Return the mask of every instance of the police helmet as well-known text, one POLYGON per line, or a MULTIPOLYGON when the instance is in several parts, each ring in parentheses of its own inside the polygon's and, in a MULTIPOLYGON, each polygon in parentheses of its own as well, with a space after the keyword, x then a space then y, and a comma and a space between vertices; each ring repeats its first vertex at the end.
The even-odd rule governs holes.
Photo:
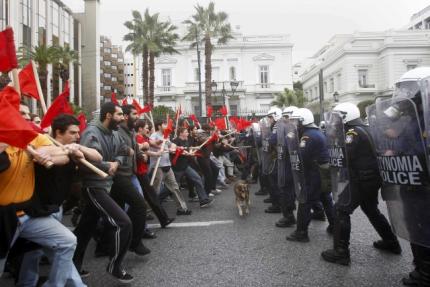
POLYGON ((333 108, 333 112, 337 112, 341 115, 343 119, 343 123, 346 123, 353 120, 360 118, 360 113, 359 109, 355 104, 345 102, 347 103, 341 103, 337 105, 333 108))
POLYGON ((273 108, 270 108, 267 114, 268 117, 274 117, 272 118, 276 121, 275 122, 279 120, 280 118, 281 120, 282 114, 282 110, 280 108, 276 107, 271 107, 273 108))
POLYGON ((290 118, 292 119, 296 119, 304 126, 314 124, 314 118, 313 114, 309 109, 305 108, 300 108, 292 112, 290 118))
POLYGON ((293 112, 294 111, 298 109, 296 106, 289 106, 285 108, 284 108, 282 112, 282 115, 285 116, 291 116, 291 115, 293 112))

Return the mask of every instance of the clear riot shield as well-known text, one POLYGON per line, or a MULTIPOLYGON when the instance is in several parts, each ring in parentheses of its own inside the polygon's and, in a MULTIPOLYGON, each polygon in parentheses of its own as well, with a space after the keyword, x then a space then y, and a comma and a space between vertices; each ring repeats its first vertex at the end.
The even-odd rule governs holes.
POLYGON ((287 124, 286 129, 286 135, 288 151, 290 158, 292 173, 294 181, 294 185, 296 194, 296 198, 299 203, 305 203, 307 199, 304 187, 305 183, 305 180, 303 167, 303 163, 300 152, 300 145, 299 147, 300 142, 297 127, 291 119, 287 124))
POLYGON ((271 133, 270 125, 267 119, 265 118, 260 121, 260 127, 262 144, 261 155, 261 159, 262 173, 265 175, 271 174, 270 173, 272 165, 271 161, 272 161, 270 154, 270 147, 269 140, 271 133))
POLYGON ((383 181, 382 196, 387 205, 391 222, 394 230, 397 235, 415 244, 430 247, 430 183, 426 161, 428 156, 423 137, 423 132, 421 128, 422 120, 419 116, 415 104, 412 100, 399 97, 385 100, 377 99, 375 106, 368 109, 370 126, 374 141, 380 173, 383 181))
POLYGON ((326 134, 328 147, 331 183, 331 189, 334 201, 339 205, 344 206, 348 206, 351 200, 350 180, 347 156, 346 151, 346 143, 344 126, 342 117, 338 112, 333 112, 328 114, 326 120, 326 134))
POLYGON ((277 128, 276 130, 277 134, 277 151, 276 149, 277 155, 277 169, 278 187, 286 187, 286 165, 288 164, 286 159, 287 151, 286 141, 287 129, 287 125, 288 121, 284 118, 282 118, 276 122, 277 128))
POLYGON ((258 143, 260 136, 261 138, 260 125, 255 124, 255 125, 253 124, 250 131, 251 131, 253 139, 253 142, 254 144, 257 157, 257 159, 260 166, 261 164, 261 158, 260 160, 261 154, 261 150, 259 147, 258 143))
MULTIPOLYGON (((420 87, 421 96, 422 102, 422 108, 424 117, 423 118, 424 122, 424 126, 422 126, 423 132, 426 136, 423 138, 425 138, 425 142, 426 150, 427 154, 430 155, 430 77, 428 77, 422 80, 421 80, 419 85, 420 87)), ((430 167, 430 159, 428 156, 427 159, 427 167, 430 167)))

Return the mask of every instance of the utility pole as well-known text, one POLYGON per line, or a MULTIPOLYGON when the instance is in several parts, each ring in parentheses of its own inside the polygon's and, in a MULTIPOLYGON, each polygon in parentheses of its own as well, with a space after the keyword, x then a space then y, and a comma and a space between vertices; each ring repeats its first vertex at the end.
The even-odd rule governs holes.
POLYGON ((199 95, 199 108, 200 106, 199 116, 202 117, 203 115, 202 93, 201 78, 201 63, 200 58, 199 39, 199 34, 198 27, 196 24, 196 45, 197 53, 198 69, 199 95))

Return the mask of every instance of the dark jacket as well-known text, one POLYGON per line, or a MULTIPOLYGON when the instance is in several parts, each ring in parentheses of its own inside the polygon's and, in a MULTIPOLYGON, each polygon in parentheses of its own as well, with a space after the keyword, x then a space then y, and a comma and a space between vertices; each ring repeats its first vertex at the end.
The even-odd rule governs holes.
POLYGON ((135 138, 135 133, 132 129, 131 131, 125 124, 121 124, 119 128, 118 133, 121 139, 128 149, 133 149, 134 153, 131 157, 130 155, 124 156, 124 160, 122 164, 118 169, 116 175, 123 176, 132 176, 136 171, 136 157, 142 153, 138 150, 135 138))
MULTIPOLYGON (((105 128, 100 121, 96 121, 96 123, 87 127, 82 136, 80 143, 83 145, 96 150, 102 155, 102 162, 91 162, 96 166, 107 173, 111 165, 107 162, 113 162, 117 161, 121 165, 124 161, 128 153, 127 147, 123 142, 117 132, 105 128)), ((83 183, 83 187, 92 187, 105 188, 109 190, 113 182, 113 178, 110 176, 106 178, 102 178, 93 172, 85 168, 81 168, 83 183)))

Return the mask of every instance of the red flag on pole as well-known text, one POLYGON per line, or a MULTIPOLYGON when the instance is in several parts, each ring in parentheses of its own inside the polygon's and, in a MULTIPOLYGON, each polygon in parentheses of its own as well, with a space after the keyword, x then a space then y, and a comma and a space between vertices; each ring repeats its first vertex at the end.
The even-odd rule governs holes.
POLYGON ((208 118, 212 117, 213 111, 213 110, 212 106, 208 105, 207 108, 207 117, 210 117, 208 118))
POLYGON ((147 113, 151 111, 152 109, 152 105, 150 104, 146 104, 148 105, 145 105, 141 111, 141 113, 147 113))
POLYGON ((182 126, 182 127, 187 129, 191 126, 190 125, 187 119, 184 119, 182 126))
POLYGON ((214 132, 211 137, 207 143, 208 144, 212 142, 214 142, 218 141, 219 137, 217 132, 214 132))
POLYGON ((56 98, 47 111, 47 112, 43 118, 41 124, 41 128, 43 129, 50 126, 52 122, 55 117, 61 114, 73 114, 73 110, 69 102, 70 89, 67 81, 66 80, 66 84, 63 92, 56 98))
POLYGON ((184 150, 182 147, 177 147, 175 153, 174 158, 172 160, 172 165, 176 165, 178 158, 183 154, 184 150))
POLYGON ((77 118, 79 121, 80 122, 79 127, 81 134, 84 131, 87 126, 87 122, 85 114, 81 112, 78 116, 77 118))
POLYGON ((11 106, 15 108, 15 110, 19 111, 20 103, 20 97, 18 93, 14 88, 10 86, 6 86, 3 90, 0 91, 0 99, 5 99, 11 106))
POLYGON ((28 63, 19 73, 19 83, 20 85, 21 93, 25 96, 31 97, 37 100, 40 100, 40 95, 39 95, 35 76, 33 70, 32 63, 28 63))
POLYGON ((116 98, 116 93, 112 91, 111 98, 111 102, 115 104, 115 105, 119 105, 118 100, 116 98))
POLYGON ((243 131, 244 130, 250 126, 251 126, 252 122, 253 121, 247 121, 246 119, 240 118, 236 125, 236 129, 239 131, 243 131))
POLYGON ((169 118, 168 119, 166 130, 165 128, 163 132, 164 139, 168 139, 173 130, 173 120, 169 118))
POLYGON ((219 110, 219 111, 223 116, 227 116, 228 112, 227 107, 226 106, 222 106, 219 110))
POLYGON ((142 108, 136 99, 133 99, 132 104, 136 110, 139 115, 141 114, 143 109, 142 108))
POLYGON ((194 122, 194 125, 200 127, 200 124, 197 118, 194 114, 192 114, 188 117, 194 122))
POLYGON ((0 142, 3 142, 18 148, 25 149, 27 146, 38 134, 21 115, 18 110, 9 103, 6 97, 0 97, 0 114, 2 115, 0 118, 0 142))
POLYGON ((123 99, 121 105, 123 106, 128 105, 127 97, 123 99))
POLYGON ((12 28, 8 27, 0 33, 0 71, 3 72, 8 72, 13 69, 18 67, 18 66, 14 41, 14 37, 12 28))
POLYGON ((224 118, 218 118, 213 121, 215 126, 216 126, 218 130, 225 130, 227 129, 226 124, 226 122, 224 118))

